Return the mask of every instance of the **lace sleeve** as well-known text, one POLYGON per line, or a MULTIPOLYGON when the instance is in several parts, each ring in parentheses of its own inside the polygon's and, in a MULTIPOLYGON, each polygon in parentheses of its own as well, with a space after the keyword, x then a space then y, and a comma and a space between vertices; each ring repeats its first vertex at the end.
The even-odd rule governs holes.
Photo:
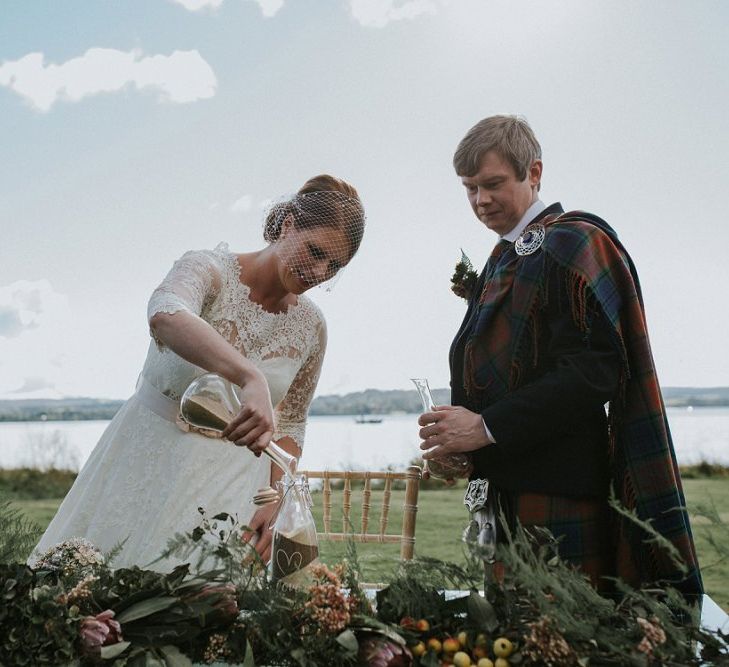
MULTIPOLYGON (((189 251, 176 261, 171 269, 160 285, 153 292, 148 303, 147 313, 148 321, 157 313, 173 313, 184 310, 200 317, 205 306, 212 302, 220 290, 222 271, 220 260, 212 251, 189 251)), ((161 350, 165 346, 154 334, 150 327, 150 333, 161 350)))
POLYGON ((325 321, 321 318, 318 323, 315 341, 306 360, 296 375, 287 393, 276 410, 276 430, 274 434, 274 441, 286 436, 293 439, 301 450, 303 450, 307 414, 320 374, 327 343, 327 334, 325 321))

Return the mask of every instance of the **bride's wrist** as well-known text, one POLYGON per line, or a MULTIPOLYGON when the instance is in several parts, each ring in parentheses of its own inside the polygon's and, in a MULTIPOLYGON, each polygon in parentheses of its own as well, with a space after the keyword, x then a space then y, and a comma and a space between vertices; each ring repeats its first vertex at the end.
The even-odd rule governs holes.
POLYGON ((263 379, 264 377, 260 370, 251 364, 251 366, 241 369, 237 374, 237 379, 236 383, 243 387, 247 384, 263 379))

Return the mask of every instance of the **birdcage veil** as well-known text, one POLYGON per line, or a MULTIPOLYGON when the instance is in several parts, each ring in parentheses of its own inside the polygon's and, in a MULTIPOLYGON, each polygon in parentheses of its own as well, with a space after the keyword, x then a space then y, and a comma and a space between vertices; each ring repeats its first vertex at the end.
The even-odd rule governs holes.
POLYGON ((334 190, 321 190, 310 192, 300 192, 282 197, 270 203, 264 211, 264 240, 276 245, 277 253, 288 271, 307 289, 318 286, 330 292, 341 276, 343 270, 356 252, 362 239, 366 218, 362 204, 358 197, 334 190), (295 230, 295 241, 288 242, 288 230, 295 230))

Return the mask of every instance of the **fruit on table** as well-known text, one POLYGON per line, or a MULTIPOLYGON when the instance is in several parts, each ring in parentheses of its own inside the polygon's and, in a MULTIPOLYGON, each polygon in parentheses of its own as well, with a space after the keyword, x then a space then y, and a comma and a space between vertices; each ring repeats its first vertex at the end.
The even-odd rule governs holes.
POLYGON ((420 641, 413 645, 410 649, 413 655, 418 657, 423 655, 426 651, 426 647, 424 642, 420 641))
POLYGON ((427 642, 427 648, 433 650, 437 654, 441 653, 442 648, 442 644, 440 640, 432 636, 427 642))
POLYGON ((475 646, 471 652, 474 658, 478 660, 484 658, 488 658, 488 652, 486 646, 475 646))
POLYGON ((399 625, 405 629, 414 630, 416 629, 416 623, 415 619, 409 616, 404 616, 400 621, 399 625))
POLYGON ((510 665, 509 661, 505 658, 501 657, 497 658, 494 664, 494 667, 510 667, 510 665))
POLYGON ((470 667, 472 663, 469 655, 462 651, 458 651, 453 657, 453 663, 455 667, 470 667))
POLYGON ((442 647, 443 651, 447 653, 455 653, 460 650, 461 646, 460 642, 455 638, 451 637, 447 637, 443 642, 442 647))
POLYGON ((460 646, 465 648, 468 644, 468 636, 466 632, 462 631, 458 633, 457 638, 460 644, 460 646))
POLYGON ((429 622, 425 619, 419 619, 416 623, 415 628, 420 632, 426 632, 430 630, 430 626, 429 622))
POLYGON ((486 657, 483 657, 479 659, 477 663, 477 667, 495 667, 494 663, 490 659, 486 657))
POLYGON ((494 642, 493 647, 493 651, 494 655, 498 658, 507 658, 511 654, 513 650, 513 646, 512 642, 508 639, 504 637, 498 637, 494 642))

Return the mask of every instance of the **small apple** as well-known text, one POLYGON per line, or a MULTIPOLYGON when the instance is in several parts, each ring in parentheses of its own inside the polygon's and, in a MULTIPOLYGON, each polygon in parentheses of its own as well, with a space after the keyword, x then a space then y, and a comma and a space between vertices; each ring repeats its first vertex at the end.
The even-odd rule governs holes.
POLYGON ((501 657, 497 658, 494 664, 494 667, 510 667, 510 665, 509 661, 505 658, 501 657))
POLYGON ((493 645, 493 649, 494 655, 498 658, 508 658, 513 650, 513 646, 512 642, 508 639, 504 637, 500 637, 496 639, 493 645))
POLYGON ((460 650, 461 646, 458 640, 452 637, 447 637, 443 642, 442 647, 444 652, 449 653, 455 653, 460 650))
POLYGON ((478 660, 477 665, 477 667, 495 667, 494 663, 487 657, 482 657, 478 660))
POLYGON ((415 628, 420 632, 426 632, 430 630, 430 626, 429 622, 425 619, 419 619, 416 623, 415 628))
POLYGON ((471 651, 474 658, 478 660, 484 658, 488 658, 488 649, 484 646, 476 646, 471 651))
POLYGON ((402 627, 409 630, 416 630, 416 623, 415 619, 409 616, 405 616, 400 620, 399 625, 402 627))
POLYGON ((434 637, 431 637, 427 642, 427 648, 434 651, 436 654, 440 654, 442 650, 442 645, 441 641, 434 637))
POLYGON ((470 667, 472 663, 469 655, 462 651, 458 651, 453 657, 453 663, 455 667, 470 667))
POLYGON ((426 651, 426 647, 423 641, 418 641, 414 646, 410 647, 410 649, 413 655, 418 657, 423 655, 426 651))
POLYGON ((464 631, 462 631, 458 633, 457 638, 461 647, 467 647, 468 643, 468 634, 464 631))
POLYGON ((484 647, 488 645, 488 641, 487 637, 483 633, 479 633, 476 637, 474 643, 475 646, 484 647))

